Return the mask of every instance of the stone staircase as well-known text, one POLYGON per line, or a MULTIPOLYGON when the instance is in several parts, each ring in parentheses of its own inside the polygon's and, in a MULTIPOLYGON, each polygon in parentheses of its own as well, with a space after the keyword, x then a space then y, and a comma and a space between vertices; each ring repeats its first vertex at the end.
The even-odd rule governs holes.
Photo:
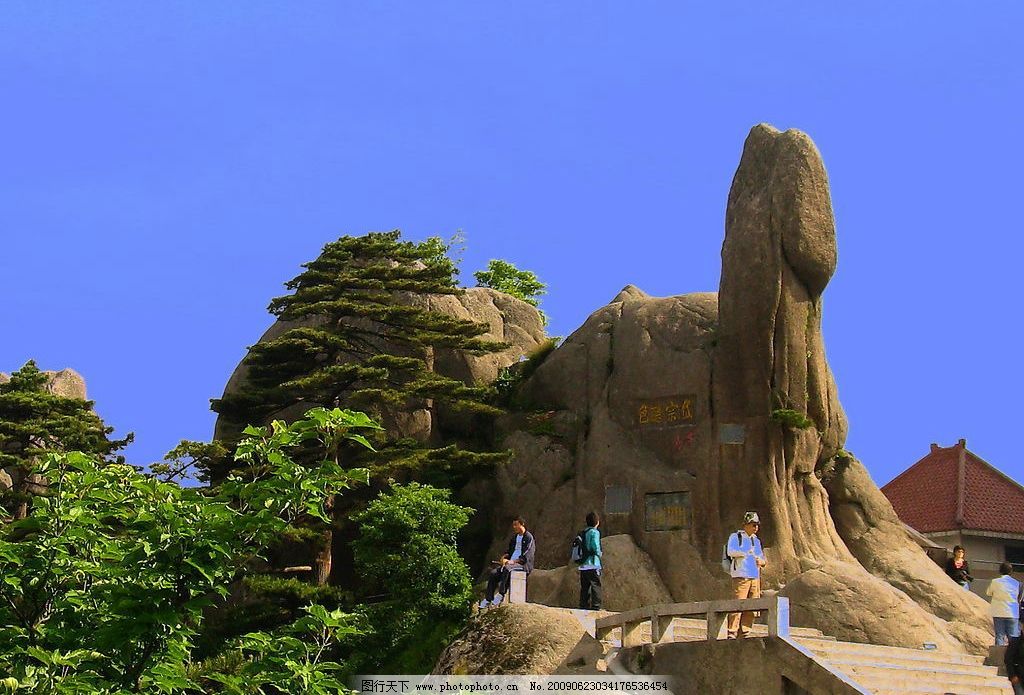
MULTIPOLYGON (((877 695, 915 695, 929 693, 943 695, 1013 695, 1008 679, 997 674, 997 667, 984 665, 984 657, 940 652, 933 650, 902 648, 840 641, 813 628, 791 627, 788 641, 802 648, 811 658, 856 684, 866 693, 877 695)), ((706 622, 699 619, 674 618, 663 642, 706 641, 706 622)), ((753 625, 752 637, 768 637, 767 628, 763 625, 753 625)), ((650 642, 650 625, 640 627, 645 642, 650 642)), ((621 635, 616 632, 613 637, 620 640, 621 635)))
POLYGON ((812 652, 816 657, 875 695, 887 695, 929 693, 965 695, 1012 695, 1012 689, 1007 679, 998 675, 996 667, 983 665, 983 656, 942 653, 932 650, 902 648, 837 641, 833 638, 826 639, 796 635, 793 640, 812 652))

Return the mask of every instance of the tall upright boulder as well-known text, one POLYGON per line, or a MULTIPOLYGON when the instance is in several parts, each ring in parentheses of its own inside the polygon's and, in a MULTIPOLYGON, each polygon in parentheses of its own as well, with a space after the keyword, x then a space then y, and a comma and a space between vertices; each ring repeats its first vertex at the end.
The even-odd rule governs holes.
MULTIPOLYGON (((527 412, 505 417, 499 429, 516 456, 495 476, 501 502, 492 510, 497 552, 510 514, 525 514, 538 541, 538 567, 564 565, 567 544, 588 510, 601 510, 603 532, 629 534, 650 559, 675 601, 729 596, 729 578, 718 568, 722 544, 747 508, 759 510, 769 562, 765 585, 792 597, 795 620, 846 638, 909 647, 932 641, 944 649, 984 651, 989 625, 983 601, 958 589, 912 541, 863 467, 843 450, 848 426, 826 358, 821 330, 824 291, 837 265, 837 246, 827 176, 817 148, 805 134, 758 125, 749 133, 728 199, 719 292, 655 298, 630 285, 594 314, 538 367, 517 394, 527 412)), ((632 571, 611 566, 607 573, 632 571)))

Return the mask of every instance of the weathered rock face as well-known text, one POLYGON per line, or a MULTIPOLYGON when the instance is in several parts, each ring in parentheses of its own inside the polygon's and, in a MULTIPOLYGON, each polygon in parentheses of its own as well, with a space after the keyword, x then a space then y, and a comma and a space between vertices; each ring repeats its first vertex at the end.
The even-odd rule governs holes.
POLYGON ((445 648, 433 670, 433 674, 456 675, 571 674, 597 673, 593 666, 603 652, 602 646, 584 630, 581 624, 570 612, 528 604, 510 604, 478 614, 471 619, 465 629, 445 648))
MULTIPOLYGON (((500 352, 477 356, 454 350, 439 350, 431 357, 435 372, 460 380, 468 384, 493 382, 501 369, 512 364, 539 347, 545 339, 544 328, 539 312, 532 305, 492 289, 476 287, 468 289, 460 295, 411 295, 406 298, 411 304, 459 318, 487 324, 491 329, 482 338, 508 343, 510 347, 500 352)), ((468 420, 438 408, 423 409, 389 414, 388 427, 400 435, 426 441, 436 436, 441 429, 457 432, 468 426, 468 420)), ((225 385, 224 396, 236 394, 243 390, 248 378, 249 364, 243 358, 225 385)), ((270 342, 298 324, 277 320, 264 334, 258 342, 270 342)), ((234 438, 233 424, 218 416, 213 438, 221 440, 234 438)), ((273 414, 273 418, 289 420, 298 417, 314 404, 306 404, 273 414)))
POLYGON ((562 566, 570 540, 590 509, 602 512, 604 534, 629 534, 648 556, 674 600, 698 600, 729 595, 729 581, 719 566, 722 545, 746 509, 759 510, 769 564, 765 574, 766 588, 785 587, 799 620, 840 637, 909 646, 931 641, 949 648, 980 648, 988 622, 983 601, 959 591, 909 538, 886 500, 859 464, 836 465, 848 427, 826 359, 821 331, 822 294, 837 265, 836 241, 827 177, 819 153, 805 134, 757 125, 748 136, 728 200, 720 292, 653 298, 630 286, 596 312, 545 361, 521 388, 520 398, 537 412, 503 419, 504 444, 517 454, 496 476, 503 504, 494 508, 499 553, 511 514, 524 514, 537 539, 539 568, 562 566), (868 618, 872 606, 887 607, 868 618))
MULTIPOLYGON (((602 543, 603 563, 609 568, 602 574, 602 609, 610 611, 622 611, 649 605, 672 602, 671 594, 665 586, 650 556, 636 546, 631 536, 623 534, 604 538, 602 543)), ((527 601, 555 607, 576 608, 579 604, 579 576, 575 566, 566 565, 553 569, 538 569, 531 573, 528 583, 527 601)))
MULTIPOLYGON (((83 377, 72 369, 67 368, 60 371, 46 371, 42 372, 49 378, 46 388, 49 393, 68 398, 75 398, 87 401, 86 390, 86 385, 83 377)), ((9 382, 11 378, 8 374, 0 372, 0 384, 9 382)))

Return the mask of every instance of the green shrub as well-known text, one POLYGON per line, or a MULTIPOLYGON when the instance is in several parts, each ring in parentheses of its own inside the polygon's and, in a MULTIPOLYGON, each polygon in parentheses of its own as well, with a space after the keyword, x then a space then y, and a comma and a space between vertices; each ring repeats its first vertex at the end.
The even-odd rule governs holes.
POLYGON ((773 410, 770 416, 771 420, 777 422, 790 429, 809 429, 814 427, 814 422, 803 413, 792 409, 781 408, 773 410))
POLYGON ((360 536, 353 544, 355 566, 365 585, 383 593, 384 599, 365 608, 366 623, 373 629, 360 646, 359 663, 369 671, 382 672, 384 665, 410 660, 420 663, 428 652, 422 643, 435 627, 442 625, 460 626, 469 615, 472 597, 472 585, 468 568, 456 549, 456 539, 473 510, 450 502, 451 491, 414 483, 393 486, 389 492, 383 492, 361 512, 353 517, 359 525, 360 536))
POLYGON ((497 378, 492 385, 496 402, 507 407, 523 408, 527 405, 517 399, 517 392, 520 385, 530 378, 559 345, 562 337, 554 336, 546 339, 536 348, 528 354, 524 360, 500 370, 497 378))

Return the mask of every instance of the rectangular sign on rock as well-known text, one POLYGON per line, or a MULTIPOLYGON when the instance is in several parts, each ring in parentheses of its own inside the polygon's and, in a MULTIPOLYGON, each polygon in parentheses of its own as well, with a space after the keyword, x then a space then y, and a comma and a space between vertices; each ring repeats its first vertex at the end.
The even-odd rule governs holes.
POLYGON ((632 488, 627 486, 609 486, 605 488, 605 514, 629 514, 632 510, 632 488))
POLYGON ((634 407, 633 421, 638 428, 653 428, 676 427, 694 424, 695 419, 694 396, 672 396, 649 399, 642 399, 637 401, 634 407))
POLYGON ((746 429, 745 425, 739 424, 721 424, 719 427, 719 444, 744 444, 746 436, 746 429))
POLYGON ((690 494, 686 490, 677 492, 657 493, 650 493, 645 495, 645 530, 650 531, 664 531, 684 529, 688 528, 690 524, 690 494))

